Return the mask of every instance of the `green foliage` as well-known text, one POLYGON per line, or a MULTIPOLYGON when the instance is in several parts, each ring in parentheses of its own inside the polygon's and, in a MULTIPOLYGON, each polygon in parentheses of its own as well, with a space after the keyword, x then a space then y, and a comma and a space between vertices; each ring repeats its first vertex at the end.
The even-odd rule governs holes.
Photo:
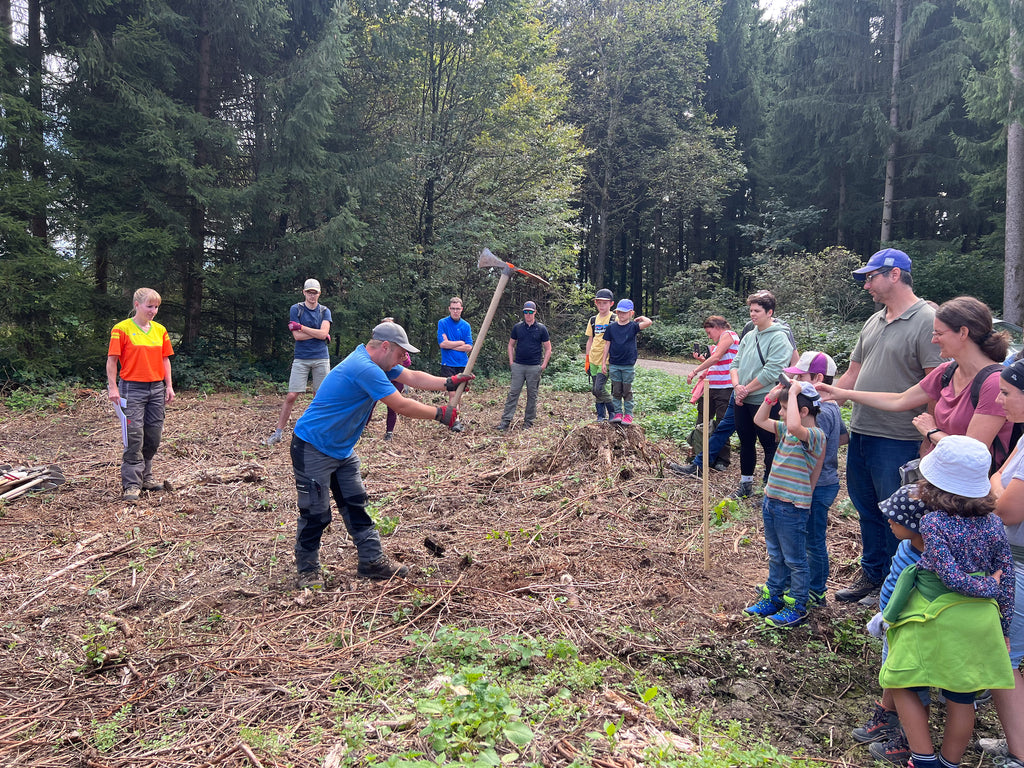
POLYGON ((28 388, 26 387, 16 389, 2 399, 3 404, 13 411, 20 413, 38 411, 58 412, 68 409, 74 402, 74 393, 64 384, 28 388))
POLYGON ((439 697, 418 702, 417 710, 428 716, 428 724, 419 732, 437 754, 458 758, 464 754, 476 756, 495 749, 498 745, 523 749, 533 740, 533 733, 527 724, 519 720, 521 712, 503 688, 488 681, 482 670, 470 669, 456 675, 439 697))
POLYGON ((97 750, 104 753, 109 752, 117 746, 121 739, 124 723, 132 712, 132 704, 125 704, 108 720, 102 723, 94 719, 90 722, 93 732, 92 741, 97 750))
MULTIPOLYGON (((708 315, 724 315, 728 320, 746 315, 742 297, 723 285, 720 266, 709 261, 692 265, 688 270, 678 273, 658 291, 659 319, 669 323, 677 323, 691 327, 697 338, 682 339, 677 351, 665 349, 664 354, 690 354, 693 341, 706 342, 702 327, 704 321, 708 315)), ((646 332, 657 337, 659 322, 646 332)))
POLYGON ((110 654, 108 645, 115 630, 114 626, 100 621, 93 627, 91 631, 83 634, 83 643, 82 648, 87 664, 83 669, 88 669, 92 667, 99 668, 108 660, 110 654))
MULTIPOLYGON (((759 289, 771 289, 777 300, 776 315, 793 325, 792 316, 802 314, 816 323, 825 320, 841 323, 865 319, 872 310, 870 298, 862 285, 853 280, 852 271, 863 266, 863 259, 858 254, 840 247, 831 247, 814 254, 803 252, 790 255, 768 255, 751 270, 753 284, 759 289)), ((810 349, 802 339, 798 335, 798 343, 802 349, 810 349)))
POLYGON ((963 252, 950 248, 943 248, 930 253, 922 251, 920 244, 904 243, 901 245, 913 259, 914 290, 919 295, 940 304, 954 297, 964 295, 974 296, 987 304, 997 316, 1002 313, 1004 279, 1002 258, 977 251, 963 252))

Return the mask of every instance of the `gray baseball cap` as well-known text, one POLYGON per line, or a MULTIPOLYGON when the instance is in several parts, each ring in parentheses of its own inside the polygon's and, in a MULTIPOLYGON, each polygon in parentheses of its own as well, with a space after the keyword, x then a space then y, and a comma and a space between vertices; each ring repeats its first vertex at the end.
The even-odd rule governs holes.
POLYGON ((385 341, 396 344, 406 351, 412 353, 420 353, 419 349, 410 344, 406 331, 398 324, 391 322, 383 322, 374 327, 371 334, 372 339, 381 341, 385 341))

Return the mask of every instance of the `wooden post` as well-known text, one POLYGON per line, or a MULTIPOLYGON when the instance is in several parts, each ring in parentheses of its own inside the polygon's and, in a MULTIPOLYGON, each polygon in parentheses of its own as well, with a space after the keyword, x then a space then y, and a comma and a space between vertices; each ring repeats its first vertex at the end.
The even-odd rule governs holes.
POLYGON ((704 572, 710 571, 711 565, 710 559, 709 520, 710 510, 709 469, 711 462, 708 452, 709 448, 710 404, 710 388, 709 383, 706 379, 702 397, 702 491, 704 558, 704 572))

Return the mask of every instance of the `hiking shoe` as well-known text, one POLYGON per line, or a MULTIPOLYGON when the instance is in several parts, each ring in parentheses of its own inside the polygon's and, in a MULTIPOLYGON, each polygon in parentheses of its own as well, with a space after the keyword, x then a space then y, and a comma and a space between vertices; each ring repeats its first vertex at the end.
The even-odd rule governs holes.
POLYGON ((717 472, 722 472, 727 471, 730 465, 722 460, 717 460, 712 464, 711 469, 717 472))
POLYGON ((276 429, 270 436, 263 441, 263 445, 271 446, 281 442, 283 438, 282 429, 276 429))
POLYGON ((986 754, 997 757, 1006 757, 1009 755, 1006 738, 979 738, 976 744, 977 751, 986 754))
POLYGON ((395 576, 404 577, 408 575, 409 569, 407 566, 393 563, 387 555, 382 555, 379 559, 369 562, 359 562, 357 571, 357 575, 361 578, 376 580, 387 580, 395 576))
POLYGON ((821 607, 826 606, 826 597, 824 593, 817 593, 812 590, 808 595, 808 608, 821 607))
POLYGON ((754 497, 753 481, 741 481, 736 492, 732 494, 731 498, 736 499, 744 499, 754 497))
POLYGON ((993 759, 993 763, 1001 768, 1024 768, 1024 759, 1011 755, 1008 752, 1006 757, 993 759))
POLYGON ((805 622, 807 618, 806 611, 801 612, 793 606, 786 606, 776 613, 765 618, 765 623, 769 626, 777 628, 783 628, 794 627, 805 622))
POLYGON ((700 477, 701 468, 699 464, 692 463, 684 465, 673 462, 669 462, 666 467, 672 472, 678 475, 700 477))
POLYGON ((877 596, 881 585, 871 580, 862 574, 859 579, 847 588, 840 590, 835 593, 836 600, 849 603, 858 602, 874 593, 877 596))
POLYGON ((623 415, 619 413, 614 413, 609 420, 610 422, 615 423, 621 423, 623 420, 623 415))
POLYGON ((852 731, 851 735, 856 742, 863 743, 881 742, 891 739, 901 729, 898 712, 887 710, 876 701, 873 714, 868 722, 852 731))
POLYGON ((147 480, 144 479, 142 483, 141 489, 147 491, 160 491, 164 490, 164 483, 151 478, 147 480))
MULTIPOLYGON (((782 601, 784 606, 795 606, 795 599, 790 596, 788 590, 783 594, 782 601)), ((760 591, 760 597, 763 599, 770 599, 770 593, 765 583, 761 585, 757 585, 760 591)))
POLYGON ((877 741, 870 743, 869 748, 870 753, 878 760, 901 766, 907 765, 912 754, 902 727, 897 727, 892 738, 885 742, 877 741))
POLYGON ((785 607, 785 602, 764 594, 755 604, 743 608, 743 613, 753 616, 764 618, 775 614, 785 607))
POLYGON ((385 434, 384 439, 386 441, 391 441, 393 438, 393 432, 389 431, 388 430, 385 434))
POLYGON ((633 419, 630 414, 623 414, 621 418, 621 423, 624 425, 633 425, 633 419))
POLYGON ((324 588, 324 584, 322 572, 320 569, 298 572, 296 580, 295 588, 301 590, 308 589, 315 590, 324 588))
POLYGON ((501 432, 506 432, 509 428, 509 424, 502 422, 502 423, 497 424, 496 429, 501 432))
POLYGON ((130 485, 123 489, 122 500, 128 502, 135 502, 139 500, 140 494, 140 487, 135 485, 130 485))

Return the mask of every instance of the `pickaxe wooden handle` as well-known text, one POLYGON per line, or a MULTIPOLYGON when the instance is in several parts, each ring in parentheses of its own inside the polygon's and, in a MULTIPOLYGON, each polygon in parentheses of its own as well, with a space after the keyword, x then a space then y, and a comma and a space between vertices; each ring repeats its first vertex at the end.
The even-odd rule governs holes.
MULTIPOLYGON (((515 272, 538 281, 546 286, 550 285, 546 280, 534 274, 516 267, 511 263, 503 261, 484 247, 478 259, 478 268, 500 268, 502 272, 485 316, 475 340, 465 368, 465 373, 471 373, 481 349, 488 330, 509 280, 515 272)), ((457 408, 467 384, 463 383, 459 385, 452 400, 452 405, 457 408)))

